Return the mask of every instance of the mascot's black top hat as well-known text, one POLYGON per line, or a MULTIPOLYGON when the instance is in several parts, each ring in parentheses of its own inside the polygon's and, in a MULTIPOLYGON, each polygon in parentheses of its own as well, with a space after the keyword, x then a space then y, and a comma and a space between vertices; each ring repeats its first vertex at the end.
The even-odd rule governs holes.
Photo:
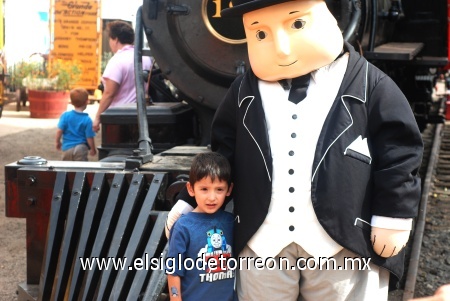
POLYGON ((291 1, 293 0, 232 0, 233 7, 221 10, 221 17, 230 17, 241 16, 246 13, 255 10, 285 2, 291 1))

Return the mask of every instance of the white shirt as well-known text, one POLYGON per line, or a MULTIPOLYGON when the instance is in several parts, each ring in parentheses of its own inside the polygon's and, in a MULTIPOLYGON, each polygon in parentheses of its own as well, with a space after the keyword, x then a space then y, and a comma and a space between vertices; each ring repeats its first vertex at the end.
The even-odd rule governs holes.
POLYGON ((315 257, 323 256, 328 257, 335 255, 343 248, 328 235, 319 223, 312 206, 311 191, 312 166, 317 142, 325 120, 338 92, 341 83, 348 63, 348 53, 334 62, 311 73, 311 79, 308 89, 306 98, 296 105, 288 100, 289 91, 284 90, 278 82, 259 81, 259 88, 266 119, 273 162, 272 193, 269 211, 264 222, 248 243, 249 247, 257 254, 263 258, 276 256, 283 248, 293 242, 301 246, 306 252, 315 257))

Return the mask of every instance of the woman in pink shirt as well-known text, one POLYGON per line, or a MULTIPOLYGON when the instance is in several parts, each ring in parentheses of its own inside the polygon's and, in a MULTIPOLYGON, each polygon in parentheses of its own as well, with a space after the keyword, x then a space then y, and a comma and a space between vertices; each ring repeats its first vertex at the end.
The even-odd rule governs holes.
MULTIPOLYGON (((119 106, 131 103, 136 103, 136 93, 134 67, 134 31, 130 24, 123 21, 114 21, 108 24, 109 38, 109 44, 114 55, 109 61, 104 71, 102 78, 104 89, 103 93, 97 113, 93 123, 94 132, 100 130, 100 116, 107 108, 119 106)), ((144 56, 142 59, 142 65, 144 70, 151 70, 153 62, 151 58, 144 56)))

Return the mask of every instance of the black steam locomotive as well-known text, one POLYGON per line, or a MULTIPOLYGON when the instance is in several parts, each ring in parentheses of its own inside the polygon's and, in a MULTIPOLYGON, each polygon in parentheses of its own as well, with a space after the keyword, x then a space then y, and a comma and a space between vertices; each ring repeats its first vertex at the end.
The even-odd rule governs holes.
MULTIPOLYGON (((170 1, 144 0, 142 18, 139 22, 158 67, 152 71, 150 90, 153 106, 148 107, 149 123, 157 118, 165 120, 166 127, 150 126, 155 153, 183 143, 205 145, 209 144, 209 129, 214 112, 234 78, 249 67, 244 31, 241 18, 221 18, 220 10, 230 5, 230 0, 200 0, 170 1), (186 102, 190 105, 161 111, 161 102, 181 103, 186 102)), ((447 1, 434 1, 427 3, 417 0, 408 1, 392 0, 326 0, 327 5, 337 20, 345 39, 370 61, 392 77, 408 98, 420 126, 443 121, 441 105, 432 100, 434 81, 438 72, 445 72, 449 59, 448 38, 447 1)), ((137 140, 137 126, 130 126, 136 113, 111 110, 103 116, 104 129, 102 138, 103 144, 100 150, 100 158, 121 154, 131 154, 133 146, 137 140)))
MULTIPOLYGON (((221 18, 220 10, 229 5, 230 0, 210 1, 187 0, 183 1, 161 1, 145 0, 143 8, 143 27, 151 50, 160 68, 161 76, 170 81, 177 89, 178 99, 187 101, 195 110, 202 126, 201 143, 208 141, 210 119, 233 79, 249 67, 243 26, 240 18, 221 18)), ((437 1, 427 2, 416 0, 409 1, 391 0, 326 0, 327 5, 336 18, 345 38, 368 59, 392 77, 404 92, 411 103, 420 123, 430 122, 434 118, 431 104, 430 68, 444 68, 448 62, 448 34, 447 1, 437 1)))
MULTIPOLYGON (((136 69, 138 105, 134 108, 109 109, 102 114, 102 143, 99 162, 69 162, 49 161, 39 157, 27 157, 5 166, 6 216, 27 218, 27 281, 18 285, 19 300, 58 300, 62 298, 73 300, 163 300, 165 288, 164 272, 154 266, 131 266, 132 259, 158 259, 165 251, 164 220, 179 190, 183 187, 192 156, 199 152, 208 151, 209 129, 214 112, 234 78, 249 67, 244 32, 241 19, 222 19, 220 10, 230 5, 230 0, 144 0, 136 18, 136 69), (140 58, 144 54, 144 36, 157 64, 151 75, 151 102, 146 104, 140 58), (88 258, 128 258, 125 267, 103 270, 99 268, 86 269, 79 260, 88 258)), ((447 1, 395 0, 326 0, 327 5, 337 20, 345 38, 369 60, 392 77, 408 98, 421 127, 431 122, 443 122, 440 107, 432 98, 433 81, 437 72, 445 71, 449 61, 449 30, 447 1)))

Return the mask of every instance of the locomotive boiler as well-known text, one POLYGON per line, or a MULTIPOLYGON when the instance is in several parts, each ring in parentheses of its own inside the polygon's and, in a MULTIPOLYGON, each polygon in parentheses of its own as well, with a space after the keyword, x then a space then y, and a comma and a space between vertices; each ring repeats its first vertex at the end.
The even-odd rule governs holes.
MULTIPOLYGON (((135 57, 138 106, 119 109, 109 109, 102 114, 102 142, 99 162, 71 162, 51 161, 35 156, 26 157, 5 166, 6 216, 27 218, 27 280, 18 286, 19 300, 165 300, 167 291, 164 272, 158 264, 167 248, 163 222, 178 193, 184 185, 192 156, 199 152, 208 151, 210 127, 214 112, 233 80, 249 68, 244 32, 241 18, 221 18, 220 10, 232 4, 227 0, 144 0, 136 16, 136 38, 135 57), (144 38, 148 43, 150 54, 155 58, 157 67, 152 70, 150 88, 151 102, 146 104, 141 59, 144 53, 144 38), (112 260, 115 267, 105 268, 112 260)), ((440 107, 432 98, 433 80, 437 72, 446 70, 449 59, 448 3, 444 0, 429 2, 417 0, 326 0, 327 5, 337 20, 345 39, 369 60, 392 77, 408 98, 419 124, 423 126, 431 122, 443 122, 440 107)))

